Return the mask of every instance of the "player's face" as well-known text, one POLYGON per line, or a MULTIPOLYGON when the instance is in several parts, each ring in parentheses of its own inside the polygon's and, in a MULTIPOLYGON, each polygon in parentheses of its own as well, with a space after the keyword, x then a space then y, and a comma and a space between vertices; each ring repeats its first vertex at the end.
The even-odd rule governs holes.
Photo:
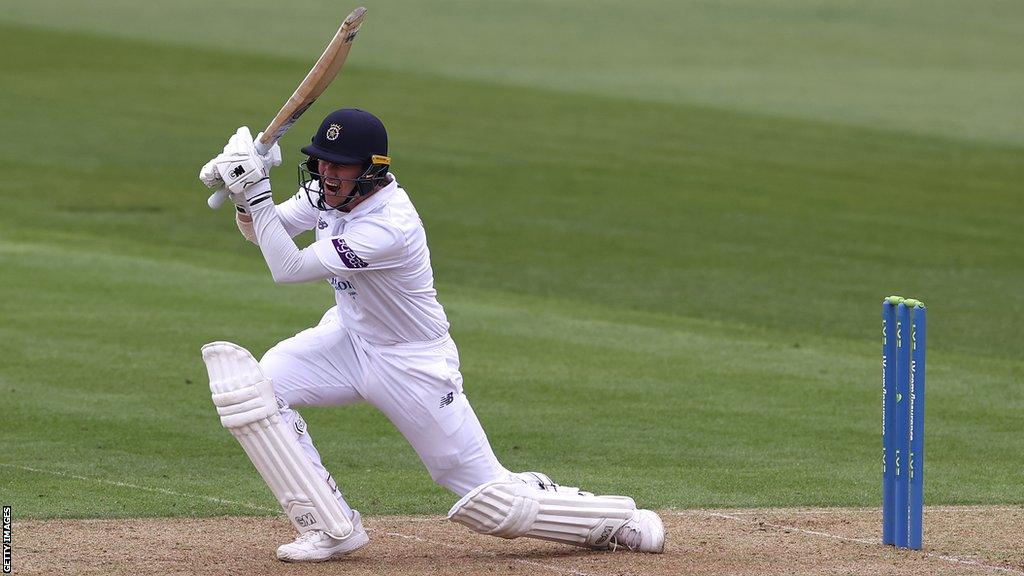
POLYGON ((321 177, 321 189, 324 194, 324 202, 331 206, 336 207, 342 204, 351 192, 355 185, 351 180, 359 177, 363 168, 358 165, 343 165, 331 163, 324 160, 318 160, 318 171, 321 177))

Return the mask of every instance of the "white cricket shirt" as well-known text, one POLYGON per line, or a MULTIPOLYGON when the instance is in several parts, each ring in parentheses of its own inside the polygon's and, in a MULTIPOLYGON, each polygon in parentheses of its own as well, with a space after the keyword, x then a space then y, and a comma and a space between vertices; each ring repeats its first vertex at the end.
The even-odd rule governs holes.
POLYGON ((389 173, 390 183, 347 213, 335 210, 321 212, 308 203, 304 190, 277 206, 277 212, 285 229, 292 235, 315 228, 316 240, 311 247, 321 262, 334 276, 327 279, 334 289, 340 322, 359 336, 374 344, 391 344, 429 341, 445 335, 449 327, 445 312, 436 298, 429 252, 422 222, 408 195, 399 185, 394 175, 389 173))

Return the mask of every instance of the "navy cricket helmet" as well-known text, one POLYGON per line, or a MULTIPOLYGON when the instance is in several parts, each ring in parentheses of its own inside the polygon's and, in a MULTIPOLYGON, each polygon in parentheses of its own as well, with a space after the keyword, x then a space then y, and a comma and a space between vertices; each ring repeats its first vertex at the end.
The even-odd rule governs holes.
POLYGON ((348 108, 334 111, 325 118, 307 146, 300 150, 309 157, 299 167, 300 183, 312 205, 320 210, 342 209, 358 198, 370 194, 386 183, 390 160, 388 156, 388 141, 386 129, 380 119, 370 113, 359 109, 348 108), (362 174, 356 179, 338 179, 356 183, 344 202, 337 206, 327 205, 321 185, 311 186, 312 182, 321 180, 318 165, 319 160, 342 165, 357 165, 362 167, 362 174))

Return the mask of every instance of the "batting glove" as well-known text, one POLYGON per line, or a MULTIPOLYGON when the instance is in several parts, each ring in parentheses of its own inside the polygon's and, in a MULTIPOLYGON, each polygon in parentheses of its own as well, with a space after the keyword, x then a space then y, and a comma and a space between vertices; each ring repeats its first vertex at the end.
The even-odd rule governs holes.
MULTIPOLYGON (((206 187, 218 192, 227 188, 218 166, 231 162, 227 155, 236 153, 238 149, 236 138, 244 129, 247 136, 250 132, 244 127, 239 129, 225 147, 223 152, 206 163, 199 172, 199 179, 206 187)), ((256 154, 263 164, 265 173, 269 174, 270 167, 279 166, 282 162, 280 146, 276 143, 263 155, 256 154)), ((232 194, 232 199, 235 203, 236 210, 241 213, 248 213, 247 204, 243 197, 232 194)), ((262 131, 256 136, 257 141, 262 135, 262 131)))
MULTIPOLYGON (((231 137, 222 154, 214 160, 215 167, 236 205, 244 205, 250 213, 273 205, 268 167, 256 150, 252 136, 248 128, 243 126, 231 137)), ((277 158, 280 163, 279 148, 277 158)))

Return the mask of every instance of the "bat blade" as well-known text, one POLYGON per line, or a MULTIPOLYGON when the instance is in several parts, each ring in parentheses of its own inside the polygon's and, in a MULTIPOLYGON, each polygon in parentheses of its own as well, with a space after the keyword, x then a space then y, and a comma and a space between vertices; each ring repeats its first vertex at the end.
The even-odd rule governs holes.
MULTIPOLYGON (((334 79, 344 64, 366 14, 366 8, 360 7, 352 11, 345 19, 316 62, 255 143, 255 147, 260 154, 265 154, 292 126, 326 89, 334 79)), ((225 187, 211 194, 207 204, 213 209, 219 208, 224 202, 229 194, 225 187)))
POLYGON ((359 7, 348 15, 317 61, 304 79, 265 130, 259 142, 268 148, 280 139, 295 122, 316 100, 332 82, 345 62, 365 16, 366 8, 359 7))

